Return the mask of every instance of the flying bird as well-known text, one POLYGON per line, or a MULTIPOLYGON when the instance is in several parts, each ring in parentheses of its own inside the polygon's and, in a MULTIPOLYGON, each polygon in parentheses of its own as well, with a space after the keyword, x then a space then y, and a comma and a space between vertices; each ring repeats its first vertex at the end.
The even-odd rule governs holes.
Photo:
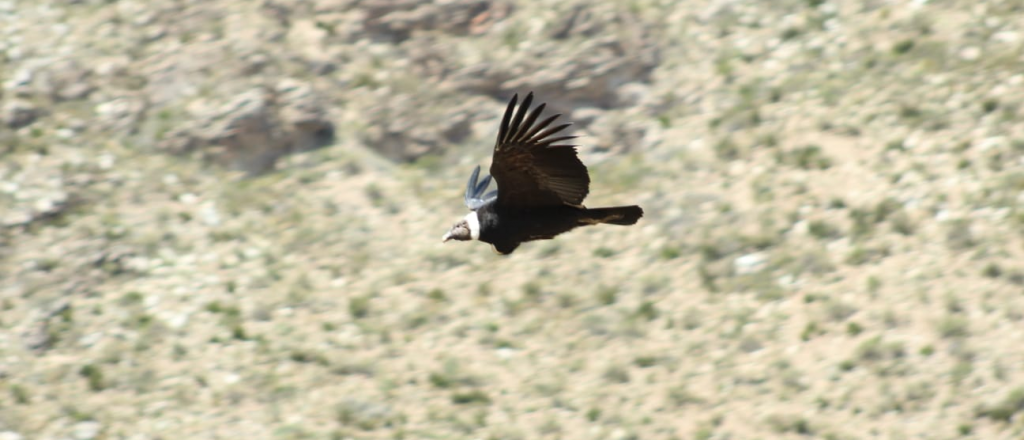
POLYGON ((477 240, 492 244, 496 252, 505 255, 512 253, 522 242, 549 239, 578 227, 598 224, 633 225, 643 216, 643 210, 638 206, 587 208, 582 204, 589 191, 590 179, 586 168, 577 156, 575 145, 561 144, 577 136, 554 136, 572 125, 568 123, 551 126, 561 115, 555 114, 537 122, 545 107, 543 102, 530 112, 533 95, 531 91, 516 110, 518 95, 513 96, 503 116, 494 148, 490 174, 478 182, 480 167, 476 167, 468 180, 464 199, 471 212, 453 226, 442 238, 444 242, 451 240, 477 240), (493 177, 498 187, 497 191, 486 192, 493 177))

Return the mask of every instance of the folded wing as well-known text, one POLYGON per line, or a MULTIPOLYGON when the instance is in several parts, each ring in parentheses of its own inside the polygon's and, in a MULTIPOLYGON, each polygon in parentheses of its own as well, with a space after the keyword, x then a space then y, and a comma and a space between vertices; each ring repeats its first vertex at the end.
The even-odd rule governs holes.
POLYGON ((492 177, 488 175, 483 180, 478 183, 480 168, 478 165, 471 175, 467 184, 466 192, 464 198, 466 206, 474 211, 496 199, 497 195, 497 191, 491 191, 490 193, 484 194, 491 181, 492 177))

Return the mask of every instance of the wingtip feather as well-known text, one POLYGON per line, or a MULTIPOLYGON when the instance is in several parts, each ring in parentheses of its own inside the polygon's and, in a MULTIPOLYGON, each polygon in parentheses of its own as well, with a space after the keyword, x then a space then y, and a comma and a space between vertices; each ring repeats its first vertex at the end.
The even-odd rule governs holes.
POLYGON ((467 199, 473 196, 475 189, 477 185, 477 181, 479 174, 480 170, 480 166, 478 164, 467 181, 466 192, 465 196, 467 199))
POLYGON ((533 94, 531 91, 523 100, 515 114, 506 133, 506 142, 515 140, 520 138, 525 128, 522 123, 533 101, 533 94))
POLYGON ((518 101, 518 93, 515 93, 508 104, 499 127, 498 142, 499 145, 505 141, 508 134, 510 122, 516 105, 518 101))

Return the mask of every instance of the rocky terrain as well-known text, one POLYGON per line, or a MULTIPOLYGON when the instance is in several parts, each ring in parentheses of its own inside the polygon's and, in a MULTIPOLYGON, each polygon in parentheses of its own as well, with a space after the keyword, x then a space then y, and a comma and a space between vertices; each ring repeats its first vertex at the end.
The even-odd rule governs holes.
POLYGON ((774 2, 630 0, 617 2, 464 0, 64 1, 0 0, 0 439, 611 439, 1024 439, 1024 3, 1019 0, 783 0, 774 2), (483 243, 440 243, 439 237, 464 213, 461 190, 474 165, 487 165, 499 117, 510 95, 530 91, 573 122, 593 180, 588 205, 641 204, 647 215, 636 227, 591 227, 499 257, 483 243))

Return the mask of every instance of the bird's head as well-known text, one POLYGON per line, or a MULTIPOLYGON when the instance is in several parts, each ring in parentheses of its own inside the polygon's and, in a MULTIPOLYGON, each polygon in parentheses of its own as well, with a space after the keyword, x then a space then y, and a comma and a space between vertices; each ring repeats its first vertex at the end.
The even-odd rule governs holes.
POLYGON ((442 238, 443 242, 451 240, 465 241, 478 239, 479 237, 480 226, 476 212, 472 212, 453 225, 450 229, 442 238))

